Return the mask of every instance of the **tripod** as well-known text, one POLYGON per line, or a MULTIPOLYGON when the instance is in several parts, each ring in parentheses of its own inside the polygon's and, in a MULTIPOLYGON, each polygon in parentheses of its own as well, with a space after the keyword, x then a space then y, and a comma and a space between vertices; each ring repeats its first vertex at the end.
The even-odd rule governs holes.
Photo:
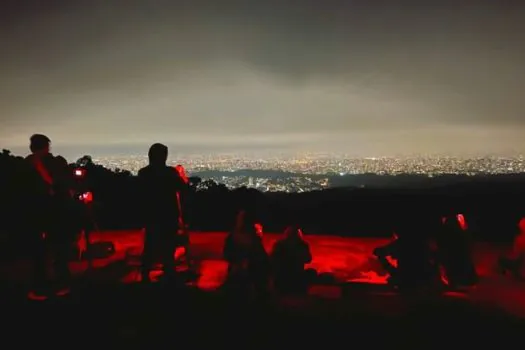
MULTIPOLYGON (((82 201, 84 205, 86 217, 78 244, 79 251, 78 254, 78 259, 82 261, 83 259, 87 260, 88 264, 88 269, 93 268, 93 260, 94 256, 93 245, 91 241, 91 233, 95 231, 96 232, 100 232, 99 226, 93 209, 93 200, 91 192, 86 192, 79 197, 82 201)), ((107 253, 114 253, 114 247, 107 246, 107 253)))

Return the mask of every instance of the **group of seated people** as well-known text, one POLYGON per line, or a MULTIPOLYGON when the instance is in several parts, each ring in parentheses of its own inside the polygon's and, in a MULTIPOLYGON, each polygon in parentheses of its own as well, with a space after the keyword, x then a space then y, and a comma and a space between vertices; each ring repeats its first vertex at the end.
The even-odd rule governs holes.
MULTIPOLYGON (((437 282, 450 288, 466 287, 475 285, 478 280, 476 269, 471 254, 471 247, 468 229, 464 216, 459 214, 443 217, 441 227, 435 234, 426 236, 410 230, 403 230, 399 234, 395 234, 390 243, 374 250, 374 254, 390 276, 389 283, 397 286, 418 285, 437 282)), ((518 279, 523 279, 524 274, 525 250, 525 217, 518 222, 518 233, 515 238, 512 250, 507 254, 503 254, 498 261, 498 267, 501 273, 505 274, 509 273, 518 279)))
POLYGON ((300 228, 294 225, 286 228, 284 238, 275 243, 270 254, 266 252, 262 240, 261 230, 251 215, 245 211, 240 211, 237 216, 235 227, 225 240, 223 255, 228 264, 228 273, 226 285, 231 287, 252 289, 257 293, 265 293, 269 289, 272 281, 275 290, 283 294, 292 293, 303 293, 307 291, 309 279, 309 271, 305 270, 305 265, 311 262, 312 257, 309 245, 303 238, 300 228))
POLYGON ((434 234, 424 234, 418 230, 416 226, 401 226, 391 241, 386 245, 375 249, 374 254, 384 268, 390 274, 389 283, 398 287, 416 286, 439 283, 453 288, 473 285, 477 284, 477 275, 470 251, 470 242, 464 217, 460 214, 443 217, 441 225, 434 234))
MULTIPOLYGON (((443 217, 439 229, 431 235, 422 234, 415 225, 401 225, 389 243, 374 250, 373 255, 389 275, 388 283, 397 288, 418 287, 425 285, 440 285, 452 289, 477 285, 478 275, 471 254, 470 238, 464 215, 455 214, 443 217)), ((252 217, 244 210, 238 214, 235 227, 225 240, 223 256, 229 265, 226 285, 230 286, 253 289, 257 292, 265 292, 272 286, 278 292, 286 294, 291 293, 305 293, 316 274, 304 267, 311 262, 312 257, 309 245, 303 238, 301 229, 294 225, 287 227, 283 238, 275 243, 268 255, 263 245, 262 237, 252 217)), ((510 273, 521 279, 525 255, 525 218, 519 221, 519 233, 516 237, 511 254, 502 256, 499 260, 499 267, 502 273, 510 273)))

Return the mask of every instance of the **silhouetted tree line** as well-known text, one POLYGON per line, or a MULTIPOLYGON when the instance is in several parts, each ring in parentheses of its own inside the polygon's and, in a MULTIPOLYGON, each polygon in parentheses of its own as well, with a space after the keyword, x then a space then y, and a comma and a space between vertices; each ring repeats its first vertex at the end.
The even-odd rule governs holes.
MULTIPOLYGON (((423 224, 422 230, 432 229, 431 225, 437 222, 441 215, 455 211, 465 214, 475 235, 486 240, 510 240, 515 232, 518 219, 525 215, 525 177, 519 174, 508 176, 482 177, 459 183, 455 180, 450 186, 442 185, 416 189, 379 189, 339 188, 303 193, 262 193, 254 189, 240 188, 231 191, 224 185, 194 177, 190 177, 191 191, 184 206, 185 216, 193 231, 226 231, 231 229, 235 214, 241 207, 252 207, 266 232, 280 232, 290 223, 299 224, 306 233, 369 236, 391 236, 393 224, 400 215, 411 215, 423 224)), ((140 207, 137 196, 137 178, 128 171, 118 169, 114 171, 94 163, 88 155, 70 165, 72 173, 79 166, 84 167, 86 174, 83 185, 94 193, 94 216, 100 229, 135 229, 140 227, 140 207)), ((24 223, 31 219, 23 211, 28 197, 23 195, 28 180, 25 174, 26 165, 23 158, 12 155, 8 150, 3 150, 0 156, 0 192, 3 204, 0 213, 2 233, 23 234, 24 223)))

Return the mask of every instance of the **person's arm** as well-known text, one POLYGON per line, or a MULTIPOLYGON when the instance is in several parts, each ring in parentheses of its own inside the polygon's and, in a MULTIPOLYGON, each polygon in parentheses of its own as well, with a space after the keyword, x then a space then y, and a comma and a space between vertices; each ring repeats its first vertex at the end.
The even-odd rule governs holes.
POLYGON ((172 176, 171 183, 173 187, 174 196, 176 196, 177 205, 179 210, 179 224, 182 228, 185 224, 186 212, 189 209, 186 207, 188 192, 189 194, 189 184, 185 182, 177 170, 172 168, 171 171, 172 176))

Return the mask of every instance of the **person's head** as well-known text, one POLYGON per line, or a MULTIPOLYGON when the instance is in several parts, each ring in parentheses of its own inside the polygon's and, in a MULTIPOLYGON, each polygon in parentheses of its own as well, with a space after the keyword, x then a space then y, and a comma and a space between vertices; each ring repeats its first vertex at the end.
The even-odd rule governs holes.
POLYGON ((149 163, 151 165, 165 165, 167 161, 168 155, 168 147, 164 145, 159 143, 154 143, 150 148, 148 153, 149 163))
POLYGON ((286 239, 302 239, 302 232, 300 228, 298 226, 294 225, 289 225, 285 230, 284 234, 286 239))
POLYGON ((51 141, 48 137, 42 134, 35 134, 30 137, 30 151, 34 154, 40 155, 44 155, 50 153, 51 141))
POLYGON ((235 231, 239 233, 249 234, 256 233, 255 224, 255 219, 253 215, 250 211, 242 210, 240 210, 237 214, 236 218, 235 227, 235 231))

